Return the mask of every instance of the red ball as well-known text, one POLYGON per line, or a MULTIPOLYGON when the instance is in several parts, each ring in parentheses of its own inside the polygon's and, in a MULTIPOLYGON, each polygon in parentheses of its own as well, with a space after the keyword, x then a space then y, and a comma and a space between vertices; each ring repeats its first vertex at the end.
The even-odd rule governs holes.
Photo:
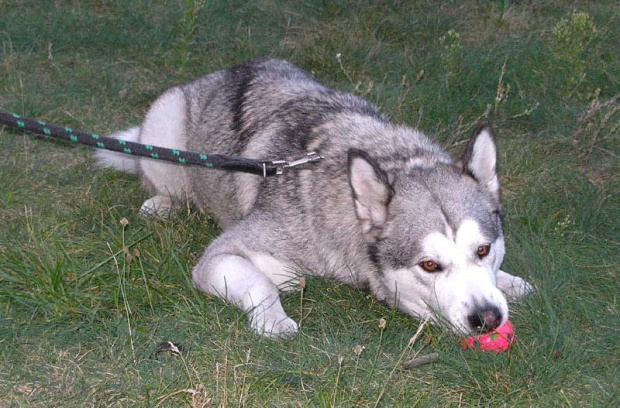
POLYGON ((515 341, 515 333, 513 325, 509 320, 505 324, 490 332, 485 334, 463 338, 461 339, 461 343, 464 349, 479 349, 483 351, 490 351, 499 352, 508 350, 515 341))

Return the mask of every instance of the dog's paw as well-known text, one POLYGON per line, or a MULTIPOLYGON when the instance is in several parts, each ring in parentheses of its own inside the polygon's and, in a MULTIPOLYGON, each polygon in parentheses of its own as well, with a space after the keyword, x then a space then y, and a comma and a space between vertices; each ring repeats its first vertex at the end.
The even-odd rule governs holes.
POLYGON ((157 195, 146 200, 142 205, 140 209, 140 215, 147 217, 153 216, 159 218, 167 218, 170 214, 172 207, 172 202, 169 196, 157 195))
POLYGON ((296 322, 284 314, 268 310, 264 312, 252 313, 250 317, 250 324, 253 330, 258 334, 264 337, 278 339, 279 338, 285 338, 296 334, 298 330, 298 326, 296 322))
POLYGON ((534 287, 529 283, 523 279, 517 276, 514 276, 500 270, 497 275, 497 287, 504 293, 508 300, 515 301, 520 299, 534 291, 534 287))

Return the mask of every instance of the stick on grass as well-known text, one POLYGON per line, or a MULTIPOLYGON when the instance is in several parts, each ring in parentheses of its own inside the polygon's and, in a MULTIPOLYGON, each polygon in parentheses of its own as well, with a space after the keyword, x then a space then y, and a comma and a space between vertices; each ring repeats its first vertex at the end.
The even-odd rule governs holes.
POLYGON ((433 363, 437 361, 439 357, 439 353, 432 353, 422 356, 416 357, 408 361, 402 363, 402 368, 410 369, 418 367, 426 364, 433 363))

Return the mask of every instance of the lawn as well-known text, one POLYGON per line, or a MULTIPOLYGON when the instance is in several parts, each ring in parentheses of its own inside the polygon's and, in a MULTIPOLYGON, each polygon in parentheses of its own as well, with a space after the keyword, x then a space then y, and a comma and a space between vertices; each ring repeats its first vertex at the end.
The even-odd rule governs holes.
POLYGON ((248 329, 244 313, 193 288, 189 272, 208 243, 220 232, 207 216, 190 207, 165 220, 140 218, 137 211, 147 196, 136 177, 97 169, 90 150, 0 127, 0 407, 352 406, 620 406, 620 6, 616 0, 588 1, 354 1, 95 0, 0 0, 0 109, 103 135, 138 123, 153 98, 168 87, 251 58, 270 55, 296 62, 331 87, 354 92, 376 103, 393 121, 420 128, 458 154, 478 122, 492 123, 498 135, 507 251, 503 269, 530 280, 537 292, 510 308, 518 342, 504 354, 463 351, 455 337, 439 327, 425 326, 415 342, 410 342, 421 322, 398 313, 360 290, 317 278, 308 279, 305 290, 283 297, 286 312, 300 324, 300 334, 283 342, 259 338, 248 329), (438 362, 407 370, 400 364, 418 354, 439 353, 438 362), (157 349, 168 340, 182 347, 180 355, 157 349))

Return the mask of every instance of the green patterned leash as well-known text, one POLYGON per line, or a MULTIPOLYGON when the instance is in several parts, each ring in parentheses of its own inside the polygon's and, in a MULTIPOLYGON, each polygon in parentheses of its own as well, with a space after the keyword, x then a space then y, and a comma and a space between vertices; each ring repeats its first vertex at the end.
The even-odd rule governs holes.
POLYGON ((182 165, 194 165, 214 169, 244 172, 259 175, 264 177, 283 174, 286 169, 309 163, 319 162, 323 157, 312 151, 300 159, 291 161, 281 160, 259 160, 226 156, 226 155, 198 153, 166 148, 106 137, 93 133, 88 133, 77 131, 69 127, 64 127, 37 120, 26 118, 16 114, 0 111, 0 124, 37 134, 67 141, 72 143, 84 145, 151 159, 167 161, 182 165))

